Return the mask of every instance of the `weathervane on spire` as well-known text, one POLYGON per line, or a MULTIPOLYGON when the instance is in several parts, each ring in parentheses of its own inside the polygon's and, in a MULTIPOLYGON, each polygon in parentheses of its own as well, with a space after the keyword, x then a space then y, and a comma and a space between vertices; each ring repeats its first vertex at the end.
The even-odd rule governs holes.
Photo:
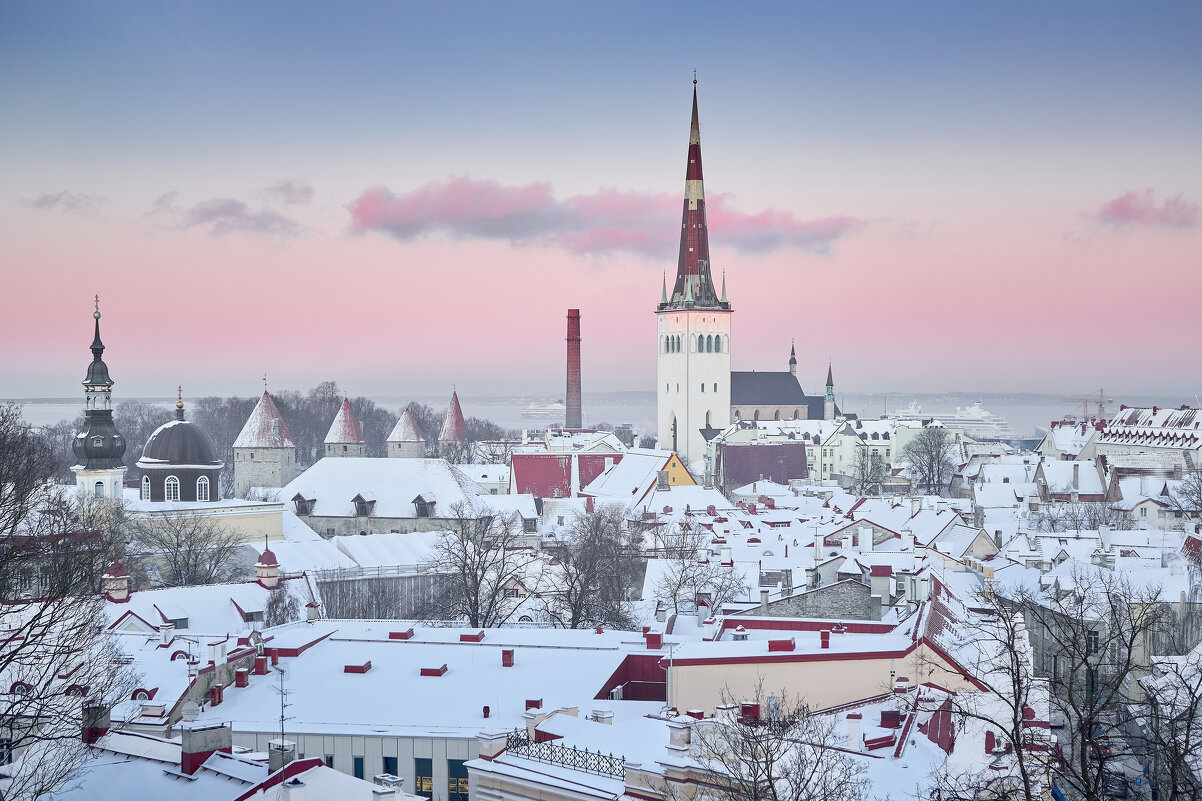
POLYGON ((99 319, 101 315, 100 314, 98 305, 99 303, 99 297, 97 293, 94 297, 94 303, 95 307, 94 316, 95 319, 99 319))
POLYGON ((697 70, 695 69, 693 70, 694 74, 693 83, 695 85, 698 83, 697 78, 697 70))
POLYGON ((266 371, 263 376, 264 391, 266 394, 267 390, 267 376, 266 371))

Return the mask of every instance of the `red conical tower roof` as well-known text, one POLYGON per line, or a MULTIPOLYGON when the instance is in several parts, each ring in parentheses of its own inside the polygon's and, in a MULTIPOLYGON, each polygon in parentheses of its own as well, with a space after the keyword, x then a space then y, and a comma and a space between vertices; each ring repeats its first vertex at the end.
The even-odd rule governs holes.
POLYGON ((694 79, 690 132, 678 266, 673 292, 667 303, 667 307, 698 308, 729 308, 728 304, 718 298, 712 278, 705 206, 696 83, 694 79))
POLYGON ((232 447, 251 447, 266 448, 295 447, 294 438, 269 394, 265 390, 235 441, 232 447))
POLYGON ((388 437, 387 442, 424 442, 424 438, 410 409, 406 407, 394 428, 388 437))
POLYGON ((457 392, 453 392, 449 408, 439 435, 439 442, 461 441, 465 440, 467 435, 465 422, 458 398, 457 392))
POLYGON ((364 444, 365 440, 360 425, 355 416, 348 399, 345 399, 335 418, 324 441, 325 444, 364 444))

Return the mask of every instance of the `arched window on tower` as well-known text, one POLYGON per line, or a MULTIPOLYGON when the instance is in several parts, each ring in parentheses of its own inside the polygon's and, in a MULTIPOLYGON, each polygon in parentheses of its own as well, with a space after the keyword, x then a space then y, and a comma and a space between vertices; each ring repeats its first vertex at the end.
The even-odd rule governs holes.
POLYGON ((722 335, 715 336, 715 353, 722 353, 722 335))
POLYGON ((712 335, 706 335, 706 352, 713 352, 713 339, 714 339, 712 335))
POLYGON ((179 480, 174 476, 170 476, 165 479, 164 494, 165 501, 174 501, 178 502, 180 498, 179 480))
POLYGON ((712 428, 711 416, 711 412, 707 410, 705 420, 707 429, 712 428))
POLYGON ((781 410, 777 409, 774 414, 774 420, 779 422, 780 418, 780 411, 781 410))
POLYGON ((698 352, 705 352, 705 337, 702 335, 698 335, 698 352))
POLYGON ((209 480, 207 476, 202 476, 197 479, 196 492, 196 501, 209 501, 210 497, 209 480))
POLYGON ((800 416, 799 410, 795 409, 793 413, 793 420, 797 420, 800 419, 799 414, 800 416))
POLYGON ((683 339, 681 335, 676 335, 676 351, 681 353, 683 344, 683 339))
POLYGON ((143 476, 141 483, 141 500, 148 501, 151 499, 151 484, 149 476, 143 476))
POLYGON ((103 498, 105 494, 104 484, 103 481, 97 481, 94 485, 94 494, 96 498, 103 498))
POLYGON ((759 421, 759 409, 755 410, 753 420, 757 422, 759 421))

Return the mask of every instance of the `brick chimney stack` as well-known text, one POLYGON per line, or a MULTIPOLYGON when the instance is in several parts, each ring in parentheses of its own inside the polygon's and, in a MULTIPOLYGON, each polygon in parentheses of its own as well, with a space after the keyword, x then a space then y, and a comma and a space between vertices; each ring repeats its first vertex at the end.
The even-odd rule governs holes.
POLYGON ((580 337, 580 309, 569 309, 567 320, 567 376, 565 428, 577 429, 582 427, 581 387, 580 337))

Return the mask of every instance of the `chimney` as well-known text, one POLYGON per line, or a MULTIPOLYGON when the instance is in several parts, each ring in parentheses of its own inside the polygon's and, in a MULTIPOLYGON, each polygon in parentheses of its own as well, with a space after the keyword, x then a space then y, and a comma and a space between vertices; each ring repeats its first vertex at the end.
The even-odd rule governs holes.
POLYGON ((816 533, 814 545, 814 556, 816 563, 822 561, 824 555, 823 551, 824 543, 824 539, 822 535, 816 533))
POLYGON ((130 595, 129 588, 129 577, 121 561, 116 560, 110 564, 102 578, 104 593, 108 601, 115 603, 127 603, 130 595))
POLYGON ((111 708, 94 704, 83 708, 82 731, 82 739, 85 744, 93 744, 106 734, 111 726, 111 708))
POLYGON ((911 499, 911 512, 912 516, 917 514, 921 511, 922 503, 922 497, 915 497, 911 499))
POLYGON ((760 609, 761 613, 766 614, 768 610, 769 596, 770 592, 769 589, 760 589, 760 609))
POLYGON ((844 534, 841 539, 842 550, 845 552, 851 549, 853 540, 853 537, 850 535, 844 534))
POLYGON ((1098 531, 1102 549, 1106 552, 1110 552, 1112 549, 1112 543, 1111 534, 1109 526, 1104 524, 1098 526, 1098 531))
POLYGON ((820 641, 822 649, 829 649, 830 645, 830 638, 831 632, 828 630, 820 630, 820 641))
POLYGON ((657 604, 655 616, 657 622, 666 622, 666 607, 662 604, 657 604))
POLYGON ((312 601, 306 604, 306 620, 311 623, 319 619, 320 615, 320 609, 317 603, 312 601))
POLYGON ((161 645, 164 647, 168 646, 174 637, 174 624, 170 623, 164 623, 159 629, 161 637, 161 645))
POLYGON ((232 731, 226 724, 208 724, 182 723, 178 725, 181 735, 182 750, 181 763, 181 772, 191 776, 214 752, 221 751, 227 753, 232 753, 232 731))
POLYGON ((859 543, 858 542, 861 553, 869 553, 873 551, 873 531, 870 526, 862 525, 858 527, 859 543))
POLYGON ((687 750, 691 739, 691 728, 690 724, 676 721, 668 721, 670 740, 668 747, 674 750, 687 750))
POLYGON ((657 481, 656 490, 660 492, 665 491, 671 490, 669 472, 666 470, 660 470, 657 474, 657 481))
POLYGON ((239 688, 249 687, 249 674, 250 672, 248 668, 239 668, 235 670, 235 686, 239 688))
POLYGON ((915 542, 912 529, 907 526, 901 529, 902 549, 904 551, 913 551, 915 542))
POLYGON ((502 649, 501 658, 502 667, 514 667, 514 649, 502 649))
POLYGON ((306 784, 298 777, 294 777, 282 783, 287 801, 304 801, 306 784))
POLYGON ((604 708, 598 708, 593 710, 592 717, 594 721, 607 725, 612 725, 614 714, 612 710, 604 708))
POLYGON ((268 744, 269 760, 269 773, 274 773, 296 759, 296 744, 292 741, 278 738, 270 740, 268 744))
POLYGON ((1072 486, 1073 490, 1079 490, 1079 476, 1080 464, 1077 462, 1073 462, 1073 471, 1072 486))
POLYGON ((565 427, 570 429, 582 427, 581 389, 580 332, 580 309, 569 309, 567 319, 567 377, 565 427))
POLYGON ((733 564, 732 550, 730 546, 724 546, 720 549, 721 559, 721 564, 728 566, 733 564))
POLYGON ((715 620, 712 616, 704 621, 703 620, 702 629, 703 640, 712 640, 714 636, 715 620))
POLYGON ((848 714, 847 718, 848 732, 848 748, 853 751, 858 751, 862 750, 861 728, 862 713, 854 712, 848 714))

